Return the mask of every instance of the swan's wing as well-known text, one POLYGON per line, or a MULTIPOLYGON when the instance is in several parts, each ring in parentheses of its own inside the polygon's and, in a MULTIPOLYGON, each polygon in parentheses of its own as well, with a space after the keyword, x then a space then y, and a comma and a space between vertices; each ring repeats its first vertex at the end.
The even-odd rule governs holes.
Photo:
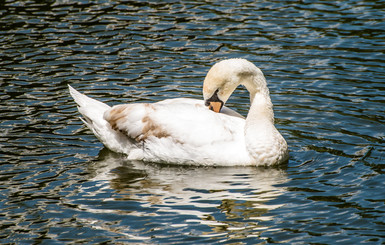
POLYGON ((201 147, 205 145, 222 144, 225 142, 233 141, 243 135, 244 127, 244 119, 237 117, 211 111, 206 108, 201 100, 185 99, 170 99, 152 104, 130 104, 118 105, 105 112, 104 117, 110 124, 114 130, 117 130, 138 142, 153 141, 164 141, 165 144, 175 144, 201 147))

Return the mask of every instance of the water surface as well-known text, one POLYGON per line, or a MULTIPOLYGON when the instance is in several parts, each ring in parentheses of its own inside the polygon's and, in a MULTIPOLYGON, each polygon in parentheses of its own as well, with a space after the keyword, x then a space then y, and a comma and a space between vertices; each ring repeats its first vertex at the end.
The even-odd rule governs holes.
MULTIPOLYGON (((0 3, 0 163, 0 241, 5 244, 24 243, 147 243, 151 244, 174 243, 199 244, 216 243, 256 244, 260 243, 337 244, 383 244, 385 240, 384 198, 385 138, 385 48, 384 1, 323 1, 315 3, 308 1, 220 1, 185 1, 178 3, 167 1, 10 1, 0 3), (276 117, 276 125, 288 142, 290 149, 290 158, 287 165, 274 168, 214 168, 182 167, 127 161, 124 156, 107 151, 79 120, 75 104, 69 96, 67 84, 110 105, 121 103, 148 102, 177 97, 201 98, 201 86, 206 72, 218 60, 235 57, 246 58, 262 69, 268 81, 276 117)), ((227 105, 246 115, 248 108, 248 95, 242 87, 234 93, 227 105)))

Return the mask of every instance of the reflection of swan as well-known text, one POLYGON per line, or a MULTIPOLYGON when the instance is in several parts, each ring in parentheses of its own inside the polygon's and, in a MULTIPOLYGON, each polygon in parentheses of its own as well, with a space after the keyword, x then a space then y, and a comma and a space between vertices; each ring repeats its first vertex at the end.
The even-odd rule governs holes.
POLYGON ((283 163, 288 159, 287 143, 274 126, 274 116, 268 88, 262 72, 254 64, 242 59, 231 59, 219 62, 212 67, 205 78, 203 89, 204 101, 184 98, 166 100, 156 103, 127 104, 111 107, 81 94, 71 87, 69 87, 72 96, 79 106, 79 112, 84 116, 86 124, 106 147, 117 152, 126 153, 131 160, 142 160, 154 162, 164 162, 176 164, 205 165, 225 165, 229 166, 242 165, 269 165, 283 163), (245 86, 250 94, 251 106, 247 118, 243 119, 239 114, 223 106, 234 90, 240 84, 245 86), (205 105, 209 107, 212 111, 206 108, 205 105))
POLYGON ((286 190, 278 185, 288 182, 285 171, 273 168, 238 167, 218 168, 187 167, 152 164, 138 161, 129 161, 123 156, 104 149, 99 156, 99 160, 88 164, 90 176, 83 186, 76 191, 76 196, 71 197, 72 202, 85 212, 89 212, 88 219, 80 222, 87 222, 94 228, 105 230, 109 229, 129 235, 144 236, 154 227, 161 228, 190 226, 188 231, 194 230, 194 226, 207 226, 207 228, 199 228, 214 236, 225 233, 236 234, 235 230, 241 234, 245 235, 244 230, 254 232, 266 230, 259 222, 274 218, 268 213, 281 205, 268 203, 282 194, 286 190), (96 213, 104 218, 103 214, 118 215, 113 220, 126 220, 125 226, 94 218, 96 213), (141 226, 141 232, 131 232, 132 226, 141 226))

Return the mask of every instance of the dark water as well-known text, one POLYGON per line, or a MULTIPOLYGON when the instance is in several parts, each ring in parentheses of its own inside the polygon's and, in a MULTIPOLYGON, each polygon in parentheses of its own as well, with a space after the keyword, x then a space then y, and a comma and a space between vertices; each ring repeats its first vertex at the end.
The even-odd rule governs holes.
MULTIPOLYGON (((262 243, 311 244, 385 244, 385 236, 385 6, 385 1, 238 1, 186 1, 179 3, 171 1, 6 1, 0 2, 0 160, 0 241, 5 244, 96 243, 202 244, 213 243, 254 244, 262 243), (209 168, 177 167, 127 161, 124 157, 107 151, 80 121, 74 104, 67 91, 67 84, 111 105, 125 102, 154 101, 175 97, 201 98, 201 84, 208 69, 218 60, 234 57, 247 58, 263 70, 268 80, 275 111, 277 126, 289 143, 291 154, 287 166, 276 168, 209 168)), ((248 94, 240 88, 227 103, 245 115, 248 108, 248 94)))

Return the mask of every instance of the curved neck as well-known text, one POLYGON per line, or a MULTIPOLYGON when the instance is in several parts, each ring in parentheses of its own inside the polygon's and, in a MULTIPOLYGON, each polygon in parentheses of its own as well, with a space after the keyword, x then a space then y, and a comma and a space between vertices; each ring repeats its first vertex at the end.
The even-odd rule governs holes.
POLYGON ((255 120, 259 121, 263 120, 267 120, 274 124, 274 117, 273 108, 265 78, 262 73, 256 74, 248 79, 243 80, 242 84, 245 86, 249 93, 250 99, 250 108, 247 116, 246 121, 255 120))
POLYGON ((272 124, 274 124, 274 117, 273 106, 270 98, 268 94, 264 94, 260 92, 257 93, 251 94, 250 95, 250 99, 251 103, 249 111, 246 119, 246 123, 259 122, 264 122, 262 121, 268 122, 272 124))

